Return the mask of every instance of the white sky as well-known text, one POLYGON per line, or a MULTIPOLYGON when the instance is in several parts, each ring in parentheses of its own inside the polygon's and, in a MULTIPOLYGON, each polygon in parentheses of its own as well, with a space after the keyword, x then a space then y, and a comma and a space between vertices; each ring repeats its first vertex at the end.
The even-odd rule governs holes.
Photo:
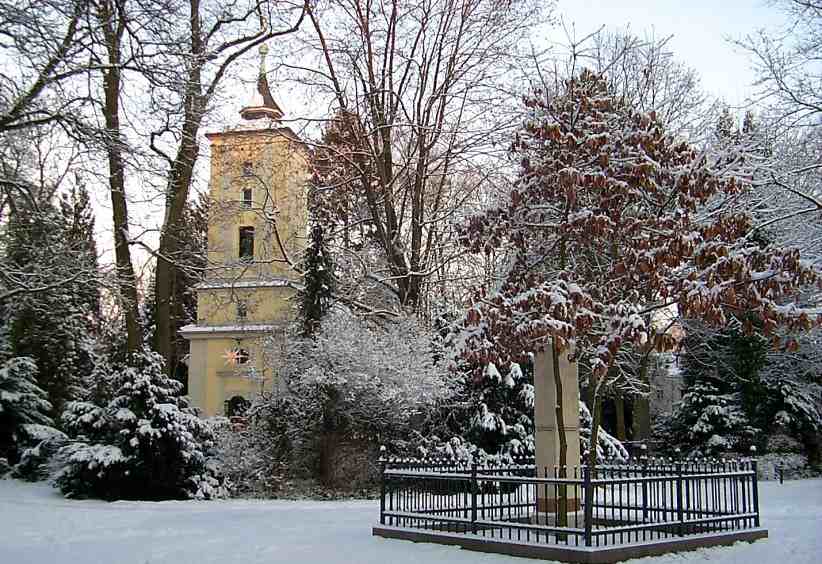
POLYGON ((740 39, 761 29, 775 29, 784 22, 779 11, 764 0, 558 0, 557 12, 561 15, 564 24, 580 39, 603 24, 610 28, 628 28, 642 38, 647 33, 659 38, 671 37, 668 45, 675 58, 697 71, 702 79, 703 86, 710 95, 721 98, 732 106, 741 106, 752 92, 750 85, 754 80, 749 57, 729 43, 728 39, 740 39))
MULTIPOLYGON (((579 39, 603 26, 614 30, 627 28, 640 37, 671 38, 667 44, 674 57, 695 70, 701 76, 703 88, 710 96, 720 98, 733 106, 742 106, 751 94, 754 77, 748 56, 729 42, 762 29, 774 30, 784 24, 780 12, 765 0, 557 0, 555 14, 561 18, 560 24, 544 31, 552 40, 561 44, 567 44, 566 32, 579 39)), ((95 194, 99 249, 109 258, 113 245, 111 233, 111 212, 107 193, 102 191, 95 194)), ((161 206, 134 203, 130 205, 131 224, 135 226, 132 233, 140 233, 140 227, 158 228, 163 216, 161 206)), ((272 83, 274 94, 289 118, 304 111, 293 97, 295 92, 289 85, 272 83)), ((233 103, 238 107, 225 108, 222 114, 228 118, 226 125, 235 125, 238 113, 253 87, 250 82, 242 86, 233 103)), ((234 70, 237 75, 249 78, 256 76, 257 56, 247 57, 245 66, 234 70)), ((208 142, 203 142, 204 154, 198 166, 199 174, 207 176, 208 142)), ((133 247, 138 270, 148 257, 138 247, 133 247)), ((143 238, 147 244, 155 244, 157 237, 155 233, 143 238)), ((217 129, 212 122, 203 132, 217 129)))

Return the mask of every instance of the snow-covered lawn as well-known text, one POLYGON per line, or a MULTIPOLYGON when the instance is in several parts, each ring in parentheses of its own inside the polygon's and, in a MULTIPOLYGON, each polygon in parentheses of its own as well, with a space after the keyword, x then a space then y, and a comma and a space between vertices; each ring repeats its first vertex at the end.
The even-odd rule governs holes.
MULTIPOLYGON (((172 564, 243 564, 264 563, 321 564, 334 563, 381 564, 478 563, 497 564, 534 561, 465 551, 458 548, 371 537, 371 525, 379 518, 377 501, 318 502, 310 501, 139 502, 68 501, 48 486, 0 479, 0 564, 102 563, 111 564, 167 563, 172 564)), ((765 526, 770 530, 770 538, 756 543, 709 549, 636 561, 645 564, 708 562, 756 564, 817 564, 822 562, 822 479, 760 484, 765 526)))

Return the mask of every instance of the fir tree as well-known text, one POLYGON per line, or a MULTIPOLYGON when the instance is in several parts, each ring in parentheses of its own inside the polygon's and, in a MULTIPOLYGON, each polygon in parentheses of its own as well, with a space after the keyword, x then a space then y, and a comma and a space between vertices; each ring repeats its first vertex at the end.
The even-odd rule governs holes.
POLYGON ((88 201, 78 200, 75 206, 67 203, 61 212, 48 201, 29 207, 18 206, 11 217, 5 234, 6 252, 5 261, 9 267, 36 281, 36 286, 49 287, 48 291, 24 292, 5 305, 5 316, 12 356, 32 357, 38 369, 38 385, 46 391, 56 416, 67 401, 80 398, 82 394, 81 375, 92 371, 95 357, 95 329, 99 322, 98 277, 92 232, 93 226, 87 207, 88 201))
POLYGON ((31 358, 17 357, 5 361, 0 368, 0 458, 6 458, 12 463, 17 462, 21 453, 23 439, 32 434, 24 428, 30 425, 53 425, 50 417, 51 405, 47 399, 47 394, 37 384, 37 366, 31 358))
POLYGON ((333 294, 335 286, 334 269, 333 261, 326 247, 323 230, 320 225, 315 225, 311 232, 311 241, 305 253, 304 262, 304 287, 299 296, 299 310, 303 335, 308 336, 313 335, 321 320, 331 307, 333 303, 333 294))
MULTIPOLYGON (((95 220, 88 192, 84 184, 77 182, 68 193, 62 194, 60 201, 60 209, 64 225, 66 242, 71 249, 75 250, 74 256, 75 264, 92 272, 98 272, 98 258, 96 241, 94 236, 95 220)), ((101 314, 99 289, 96 284, 88 284, 75 287, 74 301, 76 305, 96 322, 101 314)))
POLYGON ((91 496, 106 499, 174 499, 190 497, 214 497, 226 493, 207 462, 206 455, 214 440, 209 424, 189 409, 186 400, 179 395, 182 385, 166 376, 159 355, 145 351, 131 356, 129 363, 116 377, 118 388, 112 400, 102 406, 87 402, 71 402, 63 416, 63 423, 67 431, 78 440, 60 449, 57 457, 65 462, 56 479, 56 484, 67 497, 91 496))
POLYGON ((523 363, 511 363, 507 369, 500 370, 492 363, 488 364, 485 370, 472 377, 467 375, 469 412, 468 424, 463 436, 468 441, 491 455, 502 454, 534 456, 534 430, 533 415, 534 403, 533 364, 530 360, 523 363))

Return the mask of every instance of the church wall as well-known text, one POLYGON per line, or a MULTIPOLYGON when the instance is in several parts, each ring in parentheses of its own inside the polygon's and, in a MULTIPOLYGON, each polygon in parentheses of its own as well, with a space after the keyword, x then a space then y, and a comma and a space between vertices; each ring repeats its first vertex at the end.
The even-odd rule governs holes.
POLYGON ((273 288, 232 288, 217 290, 200 290, 198 294, 198 324, 205 326, 255 324, 287 321, 292 317, 293 302, 291 298, 297 293, 294 289, 286 287, 275 287, 273 288), (247 304, 248 315, 244 321, 237 317, 237 307, 239 301, 247 304))
POLYGON ((207 378, 195 378, 190 386, 189 396, 193 404, 201 408, 205 416, 224 415, 224 401, 235 395, 240 395, 251 401, 261 389, 261 382, 253 380, 245 376, 251 368, 255 369, 257 376, 263 378, 262 386, 267 390, 271 389, 272 368, 267 365, 264 350, 266 334, 246 334, 238 333, 233 336, 191 340, 191 355, 203 364, 201 374, 206 374, 207 378), (247 364, 238 365, 227 362, 226 351, 241 347, 250 353, 250 359, 247 364))
POLYGON ((306 200, 304 182, 307 174, 305 156, 298 146, 282 134, 252 133, 223 134, 212 138, 211 197, 213 201, 208 233, 210 265, 225 265, 220 270, 211 272, 208 277, 230 279, 256 277, 293 277, 293 270, 283 259, 274 233, 273 218, 276 223, 278 234, 289 255, 296 259, 306 235, 306 200), (248 264, 239 260, 239 225, 255 228, 254 263, 248 264), (246 189, 253 190, 252 209, 244 208, 242 192, 246 189), (245 163, 252 163, 251 174, 244 170, 245 163))

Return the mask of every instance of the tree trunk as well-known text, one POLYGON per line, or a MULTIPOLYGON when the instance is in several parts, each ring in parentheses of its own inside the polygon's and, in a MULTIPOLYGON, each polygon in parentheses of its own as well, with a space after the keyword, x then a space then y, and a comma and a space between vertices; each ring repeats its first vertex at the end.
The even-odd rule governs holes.
MULTIPOLYGON (((556 339, 552 337, 552 356, 553 370, 556 392, 556 404, 555 409, 557 425, 557 431, 559 442, 559 478, 567 478, 566 468, 567 464, 567 440, 564 422, 564 403, 562 381, 560 373, 559 356, 560 352, 556 343, 556 339)), ((557 526, 567 526, 567 491, 565 487, 561 486, 558 493, 558 513, 556 517, 557 526)))
POLYGON ((121 4, 115 4, 116 0, 104 0, 99 6, 98 16, 101 23, 105 39, 108 61, 108 66, 103 70, 104 114, 107 133, 106 147, 109 169, 109 187, 112 206, 115 246, 115 256, 119 289, 124 312, 127 336, 127 351, 132 352, 141 348, 142 334, 138 319, 138 302, 136 282, 130 252, 128 232, 128 213, 124 182, 125 177, 122 140, 120 128, 119 109, 121 81, 121 41, 125 27, 124 16, 121 4))
POLYGON ((199 0, 190 0, 190 51, 194 62, 189 69, 186 78, 185 112, 180 143, 177 154, 169 169, 166 193, 166 210, 159 244, 155 278, 156 326, 155 348, 165 361, 167 374, 173 375, 176 343, 176 320, 174 304, 174 281, 177 277, 176 259, 181 228, 180 224, 190 190, 194 167, 199 151, 197 136, 203 118, 205 101, 202 94, 201 59, 205 48, 202 39, 199 0))
POLYGON ((625 416, 625 405, 624 398, 620 396, 615 398, 616 422, 616 431, 617 439, 624 442, 627 438, 625 416))
POLYGON ((592 478, 596 475, 594 473, 598 462, 597 459, 598 432, 601 422, 601 417, 600 400, 599 395, 596 391, 596 377, 592 375, 592 385, 594 389, 592 396, 594 405, 592 411, 592 424, 590 444, 588 460, 588 465, 592 478))
MULTIPOLYGON (((634 440, 647 440, 650 435, 650 395, 636 397, 634 400, 633 417, 633 436, 634 440)), ((645 355, 641 364, 639 372, 640 379, 644 384, 649 384, 648 365, 648 360, 649 356, 645 355)))

